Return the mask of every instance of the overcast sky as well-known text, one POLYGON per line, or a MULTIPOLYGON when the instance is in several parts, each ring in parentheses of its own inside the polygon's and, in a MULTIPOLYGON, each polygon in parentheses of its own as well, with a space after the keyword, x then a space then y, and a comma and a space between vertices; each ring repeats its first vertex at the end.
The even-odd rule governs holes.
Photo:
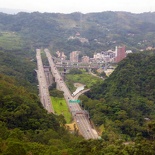
POLYGON ((155 12, 155 0, 0 0, 0 8, 18 9, 26 11, 26 10, 29 11, 34 12, 32 11, 46 12, 67 13, 78 12, 87 13, 94 12, 113 11, 125 11, 134 13, 151 12, 155 12))

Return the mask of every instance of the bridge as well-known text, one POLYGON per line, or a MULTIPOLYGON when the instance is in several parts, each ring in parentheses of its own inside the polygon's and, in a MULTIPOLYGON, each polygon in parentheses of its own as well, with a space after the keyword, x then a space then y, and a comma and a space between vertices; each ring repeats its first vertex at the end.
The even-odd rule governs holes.
POLYGON ((59 68, 81 68, 86 69, 84 68, 89 69, 99 69, 100 67, 100 65, 93 66, 89 65, 89 64, 84 66, 80 64, 78 65, 71 65, 70 63, 70 65, 56 64, 56 67, 59 68))
POLYGON ((97 63, 88 63, 76 62, 72 62, 69 60, 63 60, 59 58, 53 57, 52 57, 54 61, 57 68, 87 68, 90 69, 90 68, 94 69, 92 68, 96 69, 100 68, 100 65, 97 63))
POLYGON ((88 111, 84 110, 81 110, 77 111, 71 111, 74 116, 81 115, 85 116, 89 119, 90 118, 89 113, 88 111))
POLYGON ((74 96, 74 99, 78 99, 80 95, 81 95, 90 90, 91 89, 87 89, 83 90, 78 93, 74 96))
POLYGON ((50 66, 43 66, 44 71, 46 79, 46 80, 48 87, 52 85, 51 84, 55 81, 53 81, 53 77, 50 70, 51 70, 50 66))

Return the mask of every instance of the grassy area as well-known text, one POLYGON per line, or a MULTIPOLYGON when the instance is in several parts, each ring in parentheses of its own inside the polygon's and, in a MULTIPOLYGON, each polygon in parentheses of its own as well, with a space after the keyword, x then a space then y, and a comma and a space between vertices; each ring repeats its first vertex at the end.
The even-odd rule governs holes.
POLYGON ((8 50, 21 49, 23 46, 24 45, 22 40, 20 36, 13 32, 1 32, 0 35, 0 47, 2 47, 4 49, 8 50))
POLYGON ((64 116, 67 123, 70 123, 71 121, 71 114, 70 113, 67 105, 65 99, 61 98, 53 97, 51 97, 53 106, 55 113, 59 115, 62 114, 64 115, 62 116, 64 116))
POLYGON ((76 88, 72 85, 75 83, 81 83, 85 85, 86 85, 87 88, 89 88, 99 82, 103 81, 103 80, 99 78, 89 74, 86 72, 81 73, 83 74, 66 74, 66 80, 67 78, 66 83, 67 85, 72 92, 74 92, 76 88))

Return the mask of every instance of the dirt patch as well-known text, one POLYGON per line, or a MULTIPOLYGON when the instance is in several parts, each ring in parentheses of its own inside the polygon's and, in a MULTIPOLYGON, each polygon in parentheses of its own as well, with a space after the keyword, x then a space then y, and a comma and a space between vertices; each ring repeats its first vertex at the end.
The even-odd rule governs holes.
POLYGON ((83 84, 79 83, 74 83, 74 87, 76 87, 85 86, 83 84))
POLYGON ((67 124, 65 125, 67 129, 68 128, 70 131, 74 131, 76 127, 77 130, 78 128, 76 124, 77 123, 70 123, 72 124, 67 124))

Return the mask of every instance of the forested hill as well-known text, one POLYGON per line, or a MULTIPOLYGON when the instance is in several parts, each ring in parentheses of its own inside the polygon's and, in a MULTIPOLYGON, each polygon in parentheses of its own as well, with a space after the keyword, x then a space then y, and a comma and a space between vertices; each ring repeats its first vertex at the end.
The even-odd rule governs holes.
POLYGON ((29 92, 23 87, 18 85, 15 80, 7 76, 0 74, 0 154, 5 155, 24 155, 33 154, 37 155, 64 154, 62 153, 71 154, 68 152, 73 152, 75 143, 83 138, 77 138, 73 135, 69 134, 69 132, 65 129, 64 125, 65 121, 63 116, 57 116, 53 114, 47 114, 47 112, 42 106, 37 96, 29 92))
POLYGON ((26 130, 47 129, 50 127, 51 129, 58 130, 59 126, 59 124, 55 119, 53 115, 47 115, 47 113, 42 107, 41 102, 40 104, 38 98, 35 94, 29 93, 28 93, 24 87, 18 85, 17 82, 9 77, 5 76, 2 74, 0 74, 0 99, 1 103, 0 106, 1 116, 0 121, 5 122, 7 127, 10 129, 18 128, 22 130, 26 130), (50 122, 48 121, 51 120, 50 122))
POLYGON ((128 47, 126 48, 134 51, 138 51, 141 49, 145 49, 149 46, 154 47, 155 41, 154 37, 155 33, 155 13, 149 13, 135 14, 127 12, 115 12, 107 11, 109 12, 91 13, 86 14, 78 13, 65 14, 55 13, 41 13, 37 12, 31 13, 27 13, 21 12, 15 15, 11 15, 0 13, 0 35, 2 36, 4 32, 12 32, 21 36, 29 44, 31 48, 45 47, 50 46, 54 50, 64 51, 68 55, 71 51, 78 50, 82 51, 84 55, 85 54, 90 55, 96 51, 100 51, 114 48, 119 45, 124 44, 128 47), (81 42, 79 38, 83 38, 88 39, 88 42, 81 42), (77 33, 81 36, 75 37, 77 33), (72 37, 72 40, 67 38, 72 37))
MULTIPOLYGON (((5 155, 30 155, 28 154, 37 155, 84 155, 113 154, 113 155, 120 154, 126 154, 131 155, 135 154, 139 155, 154 155, 155 151, 154 150, 155 145, 154 141, 150 141, 142 138, 140 134, 136 139, 135 142, 128 145, 124 145, 124 139, 122 139, 121 134, 116 137, 118 130, 115 125, 116 130, 116 134, 112 132, 112 125, 109 121, 109 136, 106 130, 104 132, 102 138, 104 139, 94 140, 84 140, 80 137, 76 137, 72 134, 69 134, 67 130, 63 127, 65 122, 63 117, 59 116, 54 116, 53 114, 49 114, 42 108, 41 104, 38 100, 37 96, 33 94, 28 92, 24 87, 17 85, 17 82, 13 79, 4 75, 0 74, 0 132, 0 154, 5 155)), ((149 132, 152 136, 152 124, 150 124, 149 132)), ((121 118, 125 117, 125 115, 120 113, 121 118)), ((130 126, 133 121, 131 122, 127 120, 130 126)), ((125 137, 125 141, 130 139, 125 137)))
POLYGON ((131 54, 125 59, 118 64, 118 66, 108 79, 101 85, 95 89, 94 99, 95 98, 102 98, 100 97, 109 98, 111 97, 116 98, 126 98, 137 97, 139 96, 147 98, 149 100, 155 101, 155 52, 141 52, 139 53, 131 54))
POLYGON ((90 92, 87 93, 87 97, 81 97, 85 106, 85 108, 89 109, 91 115, 93 119, 97 125, 104 125, 106 132, 103 132, 103 137, 106 139, 112 139, 111 134, 114 134, 117 138, 118 134, 124 138, 134 138, 140 133, 144 137, 150 139, 154 138, 155 120, 155 62, 155 52, 139 52, 141 53, 132 54, 128 55, 126 59, 119 63, 118 66, 112 74, 104 82, 93 87, 90 92))
POLYGON ((63 51, 67 54, 74 50, 80 50, 85 54, 91 55, 96 51, 100 51, 114 47, 117 45, 124 44, 130 49, 136 51, 140 49, 144 49, 148 46, 154 46, 155 42, 154 38, 155 34, 155 13, 132 14, 125 12, 108 12, 84 14, 78 13, 67 14, 49 13, 41 13, 37 12, 31 13, 26 13, 22 12, 15 15, 11 15, 0 13, 0 154, 5 155, 64 155, 93 155, 106 154, 155 155, 155 142, 153 141, 155 137, 155 96, 155 55, 153 52, 130 54, 126 59, 119 63, 117 68, 108 79, 92 88, 90 92, 81 97, 82 103, 85 108, 89 110, 91 118, 97 127, 101 127, 102 132, 101 139, 97 140, 85 140, 76 134, 70 134, 65 127, 65 121, 62 115, 59 116, 48 113, 42 106, 37 95, 35 68, 36 68, 35 53, 36 48, 51 46, 50 47, 55 54, 56 50, 63 51), (82 43, 79 38, 86 38, 89 42, 82 43), (123 145, 127 141, 132 141, 131 145, 123 145), (68 39, 71 35, 74 39, 68 39), (80 33, 78 37, 74 35, 80 33))

